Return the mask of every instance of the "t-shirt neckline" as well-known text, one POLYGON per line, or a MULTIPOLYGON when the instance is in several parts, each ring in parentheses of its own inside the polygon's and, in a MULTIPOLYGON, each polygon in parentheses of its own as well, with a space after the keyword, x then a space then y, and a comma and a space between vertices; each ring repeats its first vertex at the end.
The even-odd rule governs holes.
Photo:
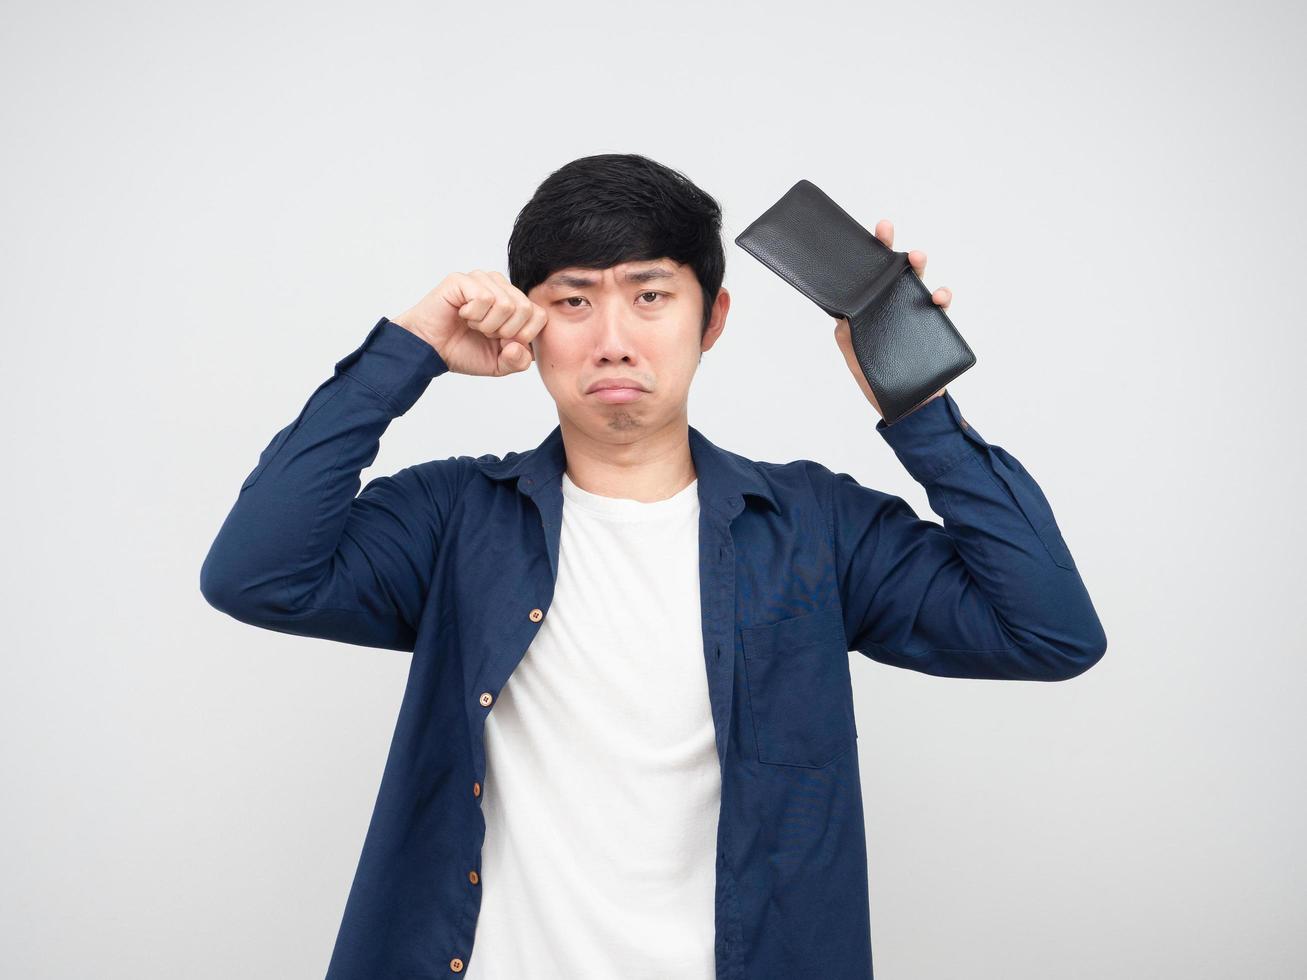
POLYGON ((611 497, 597 494, 579 487, 564 470, 562 474, 562 491, 565 501, 587 512, 604 517, 629 521, 634 520, 651 520, 679 515, 689 510, 698 503, 697 487, 699 482, 697 477, 671 497, 655 501, 641 501, 630 498, 611 497))

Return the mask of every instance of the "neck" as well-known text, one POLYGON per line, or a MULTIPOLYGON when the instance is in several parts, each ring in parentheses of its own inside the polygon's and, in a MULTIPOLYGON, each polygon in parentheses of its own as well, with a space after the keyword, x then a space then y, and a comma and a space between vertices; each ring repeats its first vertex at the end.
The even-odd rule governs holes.
POLYGON ((560 427, 566 455, 566 473, 573 483, 587 491, 604 496, 651 502, 667 499, 686 487, 697 477, 689 445, 687 416, 683 414, 658 429, 649 429, 627 417, 620 421, 614 417, 610 426, 597 432, 587 430, 560 417, 560 427))

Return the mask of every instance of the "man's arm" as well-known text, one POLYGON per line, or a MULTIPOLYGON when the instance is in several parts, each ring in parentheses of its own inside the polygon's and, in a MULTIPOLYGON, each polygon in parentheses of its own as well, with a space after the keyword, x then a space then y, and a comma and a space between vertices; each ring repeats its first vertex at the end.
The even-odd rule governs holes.
POLYGON ((1103 656, 1108 641, 1041 487, 1012 455, 983 439, 962 416, 947 390, 890 425, 878 419, 876 428, 914 479, 923 485, 932 509, 943 518, 943 525, 919 518, 905 499, 859 485, 850 474, 826 472, 827 508, 849 647, 879 662, 941 676, 999 679, 1065 680, 1084 672, 1103 656))
POLYGON ((335 373, 315 390, 297 417, 271 440, 245 481, 202 566, 199 587, 209 604, 243 622, 278 631, 373 647, 411 651, 431 578, 446 515, 452 508, 461 466, 457 458, 429 461, 371 480, 359 494, 360 473, 376 459, 381 436, 394 418, 403 415, 424 392, 431 380, 450 369, 434 347, 417 335, 382 316, 360 347, 335 364, 335 373))

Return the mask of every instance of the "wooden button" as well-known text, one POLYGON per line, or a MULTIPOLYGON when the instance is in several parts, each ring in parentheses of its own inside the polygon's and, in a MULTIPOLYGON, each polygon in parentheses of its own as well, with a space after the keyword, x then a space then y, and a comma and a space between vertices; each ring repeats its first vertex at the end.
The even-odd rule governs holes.
POLYGON ((462 960, 456 957, 450 960, 450 969, 454 972, 461 972, 463 968, 464 964, 462 960))
POLYGON ((479 797, 481 793, 481 784, 478 782, 474 782, 473 791, 473 796, 479 797))
POLYGON ((540 622, 543 617, 543 612, 538 608, 533 608, 529 614, 529 617, 532 622, 540 622))
POLYGON ((484 707, 490 706, 493 700, 493 695, 489 692, 482 692, 479 698, 480 705, 484 707))
POLYGON ((479 875, 475 870, 471 870, 468 874, 469 879, 471 883, 475 885, 479 882, 479 875))

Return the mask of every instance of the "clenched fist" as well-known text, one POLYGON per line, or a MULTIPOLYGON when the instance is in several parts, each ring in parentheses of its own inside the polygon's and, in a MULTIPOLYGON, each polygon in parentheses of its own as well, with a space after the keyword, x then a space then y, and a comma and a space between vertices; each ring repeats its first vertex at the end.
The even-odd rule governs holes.
POLYGON ((503 376, 524 371, 535 361, 529 345, 548 322, 548 313, 507 280, 501 273, 476 270, 468 273, 452 272, 410 309, 391 320, 430 343, 453 372, 479 376, 503 376))

